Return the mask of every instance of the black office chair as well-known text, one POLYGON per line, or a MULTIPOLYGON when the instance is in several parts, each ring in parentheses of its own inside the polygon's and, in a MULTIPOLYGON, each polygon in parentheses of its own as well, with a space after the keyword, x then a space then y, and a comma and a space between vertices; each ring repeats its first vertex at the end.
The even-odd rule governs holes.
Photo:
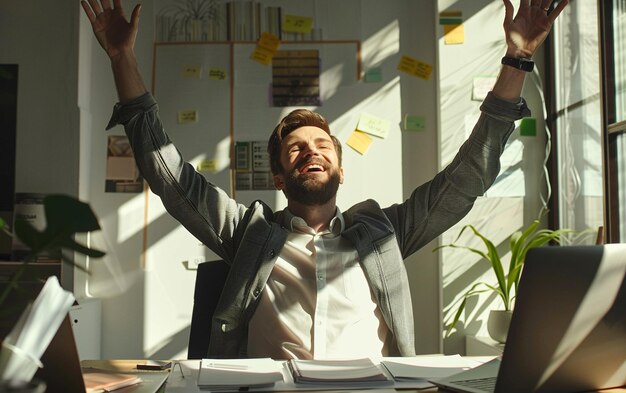
POLYGON ((188 350, 188 359, 198 359, 207 358, 210 339, 211 327, 212 318, 218 301, 221 295, 226 278, 230 267, 226 262, 219 260, 199 264, 196 275, 194 295, 194 303, 190 331, 188 350))

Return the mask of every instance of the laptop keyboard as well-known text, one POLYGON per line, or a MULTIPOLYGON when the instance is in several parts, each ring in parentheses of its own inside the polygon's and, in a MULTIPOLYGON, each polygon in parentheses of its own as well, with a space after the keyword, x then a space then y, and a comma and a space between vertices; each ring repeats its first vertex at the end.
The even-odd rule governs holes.
POLYGON ((494 392, 495 388, 496 381, 496 377, 487 377, 483 378, 464 380, 459 380, 452 382, 455 384, 479 390, 486 392, 494 392))

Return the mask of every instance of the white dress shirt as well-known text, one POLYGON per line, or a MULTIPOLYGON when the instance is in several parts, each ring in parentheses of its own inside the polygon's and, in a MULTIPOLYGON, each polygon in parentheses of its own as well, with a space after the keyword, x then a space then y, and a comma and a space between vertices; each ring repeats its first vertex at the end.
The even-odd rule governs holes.
POLYGON ((336 214, 326 231, 316 232, 302 219, 294 216, 285 210, 284 224, 290 232, 259 301, 258 306, 249 324, 248 356, 253 357, 271 357, 275 359, 297 358, 302 359, 337 359, 386 356, 392 337, 379 309, 375 302, 353 246, 340 235, 345 224, 338 208, 336 214))

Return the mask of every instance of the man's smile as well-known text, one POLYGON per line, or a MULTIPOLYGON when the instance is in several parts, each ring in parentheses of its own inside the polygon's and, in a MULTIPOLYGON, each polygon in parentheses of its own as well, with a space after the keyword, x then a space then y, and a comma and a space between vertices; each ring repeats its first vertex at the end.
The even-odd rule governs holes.
POLYGON ((316 163, 307 163, 299 168, 299 172, 301 173, 322 172, 326 172, 325 168, 321 165, 316 163))

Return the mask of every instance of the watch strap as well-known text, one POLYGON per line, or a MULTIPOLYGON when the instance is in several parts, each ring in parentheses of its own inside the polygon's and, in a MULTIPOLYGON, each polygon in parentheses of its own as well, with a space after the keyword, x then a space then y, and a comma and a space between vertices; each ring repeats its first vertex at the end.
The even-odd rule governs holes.
POLYGON ((531 59, 523 58, 516 58, 504 56, 501 61, 501 64, 513 67, 527 72, 531 72, 534 68, 534 63, 531 59))

